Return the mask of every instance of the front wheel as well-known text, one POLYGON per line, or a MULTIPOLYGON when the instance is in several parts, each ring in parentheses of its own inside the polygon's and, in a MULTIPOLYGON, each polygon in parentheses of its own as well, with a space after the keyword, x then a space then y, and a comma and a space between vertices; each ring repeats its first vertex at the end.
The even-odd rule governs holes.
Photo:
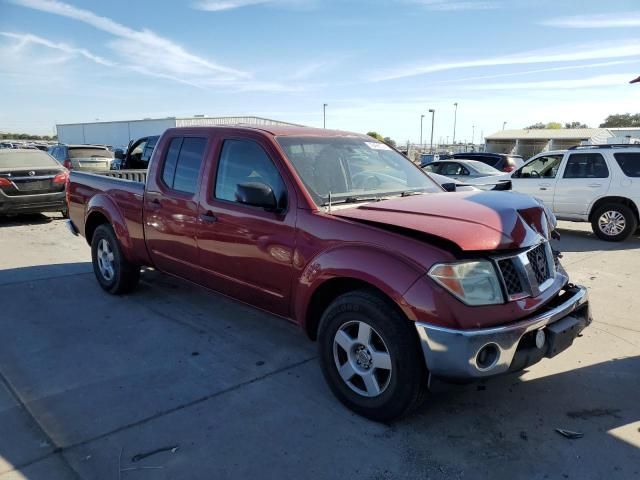
POLYGON ((121 294, 131 292, 135 287, 139 279, 140 270, 139 266, 131 264, 124 256, 119 243, 111 226, 104 224, 97 227, 92 238, 91 247, 93 268, 96 278, 103 289, 112 294, 121 294))
POLYGON ((339 296, 325 311, 321 320, 318 339, 319 357, 324 376, 334 394, 344 404, 358 414, 376 421, 389 421, 406 414, 420 404, 426 390, 426 368, 415 330, 409 321, 383 297, 366 290, 359 290, 339 296))
POLYGON ((630 237, 636 230, 638 226, 638 221, 634 212, 627 206, 621 203, 612 203, 601 206, 595 211, 591 221, 593 232, 601 239, 607 241, 623 241, 630 237))

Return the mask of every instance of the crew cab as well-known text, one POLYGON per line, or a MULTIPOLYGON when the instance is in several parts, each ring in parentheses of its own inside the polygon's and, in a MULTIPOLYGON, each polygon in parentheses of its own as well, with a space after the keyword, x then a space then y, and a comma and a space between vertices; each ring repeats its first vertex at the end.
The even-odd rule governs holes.
POLYGON ((566 350, 591 320, 586 288, 571 283, 549 241, 554 232, 554 216, 531 196, 506 192, 446 191, 415 165, 392 148, 365 135, 301 127, 229 127, 170 128, 161 136, 154 150, 145 183, 73 171, 68 186, 69 228, 85 237, 91 247, 93 267, 98 284, 112 295, 133 291, 144 265, 191 281, 294 322, 318 343, 320 364, 326 380, 338 399, 356 412, 374 420, 389 420, 403 415, 419 404, 432 376, 466 381, 517 371, 566 350))
POLYGON ((640 204, 640 146, 624 143, 623 145, 583 145, 574 147, 568 150, 544 152, 533 157, 523 166, 510 175, 513 190, 529 194, 541 199, 553 212, 558 219, 591 223, 593 231, 600 239, 611 241, 621 241, 630 237, 638 229, 640 204))

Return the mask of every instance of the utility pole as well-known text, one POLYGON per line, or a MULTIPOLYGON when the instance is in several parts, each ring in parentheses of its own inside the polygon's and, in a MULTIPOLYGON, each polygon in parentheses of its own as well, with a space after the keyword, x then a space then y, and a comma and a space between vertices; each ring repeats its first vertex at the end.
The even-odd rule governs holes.
POLYGON ((434 127, 435 109, 429 109, 428 112, 432 114, 431 136, 430 139, 430 153, 433 153, 433 141, 434 127))
POLYGON ((325 103, 323 105, 323 128, 326 129, 326 108, 328 105, 329 104, 325 103))
POLYGON ((454 122, 453 131, 452 144, 455 144, 456 129, 457 119, 457 113, 458 103, 456 102, 452 105, 454 105, 454 122))
POLYGON ((471 143, 474 144, 475 136, 475 125, 472 125, 472 139, 471 143))
POLYGON ((420 145, 422 149, 423 141, 423 120, 425 116, 424 114, 421 115, 420 126, 420 145))
POLYGON ((502 129, 504 132, 505 128, 505 127, 507 123, 505 120, 503 123, 502 129))

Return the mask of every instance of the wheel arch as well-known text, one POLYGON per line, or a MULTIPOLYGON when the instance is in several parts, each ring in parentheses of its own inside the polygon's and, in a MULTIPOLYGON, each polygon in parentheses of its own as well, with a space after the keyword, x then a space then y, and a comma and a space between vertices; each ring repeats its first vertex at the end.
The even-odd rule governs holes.
POLYGON ((640 221, 640 213, 638 207, 634 201, 626 197, 620 196, 605 196, 595 201, 591 207, 589 213, 588 220, 591 222, 594 218, 595 212, 602 206, 609 203, 619 203, 624 205, 630 208, 635 214, 636 220, 640 221))
POLYGON ((419 269, 388 252, 364 246, 337 248, 318 257, 308 265, 302 274, 294 295, 294 316, 312 340, 316 339, 318 328, 322 315, 330 303, 338 297, 351 291, 365 289, 375 293, 399 311, 402 315, 410 320, 416 320, 412 311, 403 299, 403 295, 421 275, 419 269))
POLYGON ((125 257, 128 261, 133 261, 133 246, 126 222, 115 203, 110 198, 105 195, 96 195, 88 202, 84 231, 87 242, 90 246, 95 231, 101 224, 109 224, 113 229, 117 239, 121 246, 125 257))

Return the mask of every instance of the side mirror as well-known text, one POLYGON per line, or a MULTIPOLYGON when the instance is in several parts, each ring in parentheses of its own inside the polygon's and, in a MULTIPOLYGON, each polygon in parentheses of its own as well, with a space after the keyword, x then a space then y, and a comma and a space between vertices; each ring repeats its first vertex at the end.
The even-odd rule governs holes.
POLYGON ((277 210, 277 201, 274 193, 272 189, 269 185, 259 182, 248 182, 248 183, 237 184, 236 195, 236 200, 240 203, 252 206, 259 207, 272 211, 277 210))
POLYGON ((444 183, 440 185, 445 191, 450 192, 455 192, 457 187, 456 184, 457 183, 444 183))

